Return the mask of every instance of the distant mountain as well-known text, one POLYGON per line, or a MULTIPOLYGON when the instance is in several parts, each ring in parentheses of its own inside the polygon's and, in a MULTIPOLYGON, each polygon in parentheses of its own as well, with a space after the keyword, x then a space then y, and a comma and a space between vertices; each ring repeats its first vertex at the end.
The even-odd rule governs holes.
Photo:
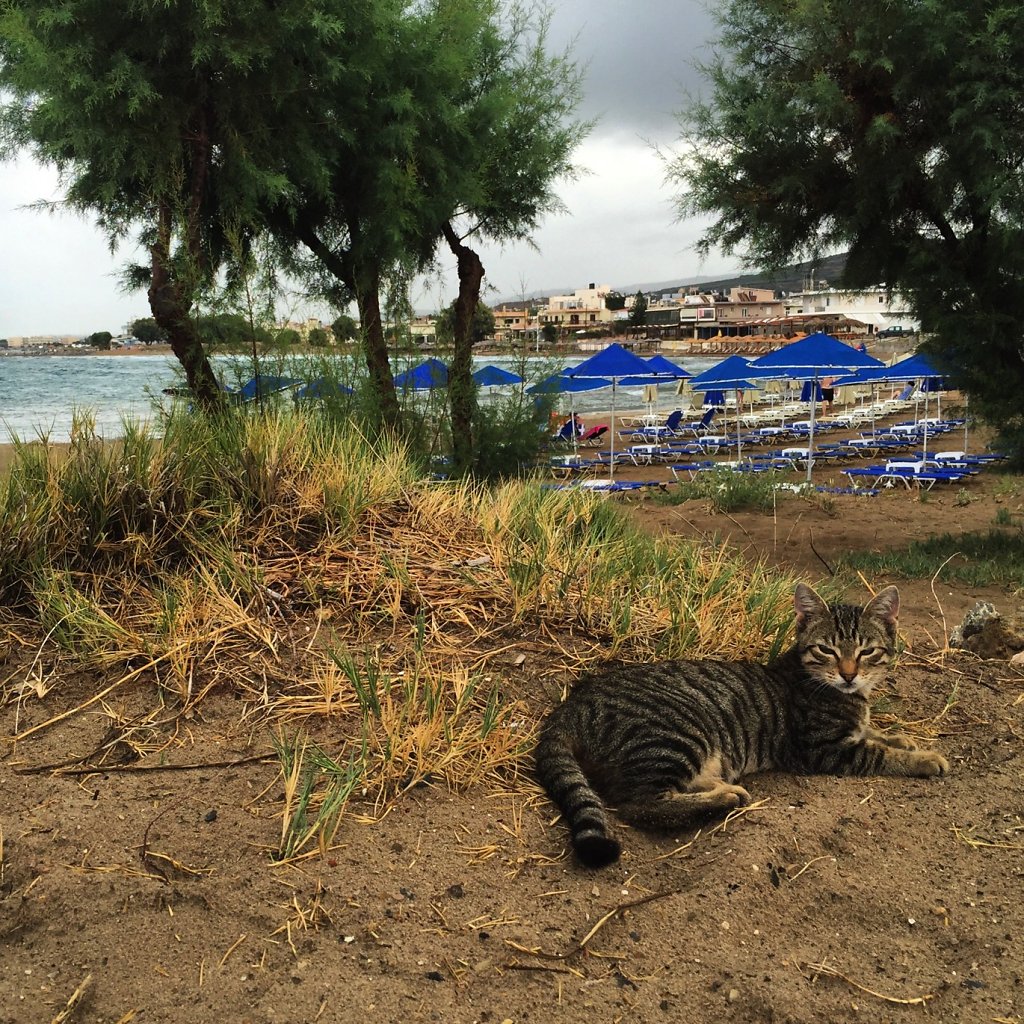
POLYGON ((840 280, 846 264, 847 253, 840 253, 814 260, 791 265, 772 272, 750 272, 722 278, 694 278, 672 286, 656 286, 647 290, 669 294, 692 286, 704 291, 724 291, 730 288, 744 287, 753 288, 769 288, 775 291, 789 293, 802 291, 809 279, 819 286, 824 284, 835 286, 840 280))
MULTIPOLYGON (((819 284, 825 283, 835 286, 841 278, 846 262, 846 252, 788 266, 774 272, 739 272, 727 277, 695 276, 687 279, 655 282, 641 282, 613 286, 623 295, 633 295, 638 289, 648 294, 673 294, 681 290, 698 289, 703 292, 720 292, 736 287, 769 288, 774 291, 791 293, 802 291, 809 278, 819 284)), ((495 301, 494 305, 556 295, 572 294, 572 287, 533 290, 525 296, 495 301)))

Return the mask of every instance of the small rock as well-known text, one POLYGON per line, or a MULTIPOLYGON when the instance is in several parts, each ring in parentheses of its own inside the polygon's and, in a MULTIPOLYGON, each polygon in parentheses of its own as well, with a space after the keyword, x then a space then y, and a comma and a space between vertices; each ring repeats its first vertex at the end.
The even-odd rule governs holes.
POLYGON ((463 898, 465 894, 463 885, 460 883, 455 883, 448 888, 447 892, 450 897, 456 899, 463 898))
POLYGON ((966 639, 980 632, 988 622, 998 620, 1001 616, 990 602, 978 601, 975 605, 965 616, 960 625, 954 628, 950 635, 949 641, 950 647, 962 647, 966 639))
POLYGON ((425 977, 429 980, 436 982, 444 982, 444 976, 438 970, 433 970, 425 973, 425 977))
POLYGON ((218 813, 216 809, 211 809, 204 815, 204 822, 211 823, 217 819, 218 813))
POLYGON ((739 999, 740 995, 739 990, 735 988, 729 989, 728 998, 728 1002, 735 1002, 739 999))
POLYGON ((1020 666, 1024 666, 1024 650, 1022 650, 1013 655, 1010 660, 1010 665, 1020 666))

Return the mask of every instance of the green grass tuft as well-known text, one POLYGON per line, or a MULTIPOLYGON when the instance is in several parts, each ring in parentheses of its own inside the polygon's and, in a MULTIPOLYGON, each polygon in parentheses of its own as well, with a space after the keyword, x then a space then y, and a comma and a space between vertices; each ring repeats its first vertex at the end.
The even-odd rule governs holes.
POLYGON ((1024 532, 993 529, 985 533, 946 534, 911 543, 908 548, 884 552, 849 552, 840 559, 843 567, 886 576, 897 575, 909 578, 929 578, 939 572, 939 579, 958 582, 973 586, 998 585, 1021 587, 1024 583, 1024 532))

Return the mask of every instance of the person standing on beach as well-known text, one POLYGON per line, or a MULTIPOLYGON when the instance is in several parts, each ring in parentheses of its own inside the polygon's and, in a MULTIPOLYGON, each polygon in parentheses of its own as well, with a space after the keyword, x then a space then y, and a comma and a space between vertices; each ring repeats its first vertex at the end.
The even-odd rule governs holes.
POLYGON ((822 411, 823 415, 832 411, 835 390, 834 385, 834 378, 829 377, 823 380, 821 384, 821 394, 823 405, 822 411))

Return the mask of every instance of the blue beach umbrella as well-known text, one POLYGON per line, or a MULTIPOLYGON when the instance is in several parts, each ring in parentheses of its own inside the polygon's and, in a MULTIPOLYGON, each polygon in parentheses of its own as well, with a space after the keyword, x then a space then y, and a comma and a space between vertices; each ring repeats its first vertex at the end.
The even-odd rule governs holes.
POLYGON ((610 380, 612 389, 611 402, 612 427, 610 445, 610 477, 614 479, 614 448, 616 432, 614 428, 616 388, 619 383, 629 386, 656 384, 670 379, 667 374, 652 373, 650 367, 646 361, 617 343, 613 343, 568 371, 565 375, 575 379, 586 378, 598 378, 610 380))
POLYGON ((691 372, 676 364, 659 353, 652 356, 645 360, 649 368, 654 372, 660 374, 666 374, 675 379, 689 378, 693 376, 691 372))
POLYGON ((526 393, 531 395, 573 393, 597 390, 611 386, 611 381, 603 378, 576 378, 568 376, 573 367, 566 367, 560 371, 527 388, 526 393))
POLYGON ((647 378, 642 379, 626 378, 619 382, 625 386, 646 385, 653 383, 660 389, 660 385, 664 383, 678 383, 678 381, 688 379, 693 376, 691 372, 676 364, 659 353, 644 360, 649 368, 649 372, 656 374, 658 379, 653 381, 647 378))
POLYGON ((448 366, 439 359, 432 357, 418 365, 395 376, 393 381, 397 389, 426 390, 448 386, 448 366))
MULTIPOLYGON (((756 376, 751 369, 748 361, 739 356, 730 356, 721 362, 692 378, 689 383, 692 390, 705 392, 705 405, 724 405, 724 390, 738 391, 758 389, 760 385, 750 380, 750 376, 756 376)), ((737 399, 737 420, 736 424, 737 458, 742 458, 742 434, 739 419, 739 404, 737 399)))
MULTIPOLYGON (((820 332, 808 336, 751 361, 750 367, 759 377, 819 382, 822 376, 834 376, 867 368, 883 366, 881 361, 826 334, 820 332)), ((811 403, 810 426, 808 445, 807 478, 809 483, 813 465, 814 431, 816 404, 811 403)))
MULTIPOLYGON (((928 357, 921 353, 915 353, 889 366, 882 366, 862 371, 852 377, 843 379, 839 383, 849 382, 856 383, 902 382, 919 381, 920 390, 925 394, 925 423, 922 441, 924 452, 927 453, 928 441, 928 426, 927 419, 928 397, 929 393, 940 393, 947 389, 945 381, 928 357)), ((965 451, 967 446, 967 437, 965 429, 965 451)))
POLYGON ((353 394, 353 388, 335 381, 321 377, 307 383, 297 389, 295 394, 297 399, 334 399, 353 394))
POLYGON ((494 365, 487 365, 472 373, 473 380, 481 387, 496 387, 523 383, 523 377, 494 365))
MULTIPOLYGON (((575 419, 574 394, 611 387, 611 381, 603 378, 573 378, 568 375, 572 368, 567 366, 560 371, 527 388, 526 394, 540 396, 540 395, 569 393, 570 397, 570 415, 575 419)), ((574 452, 578 450, 578 439, 575 431, 573 431, 573 442, 574 452)))
POLYGON ((232 400, 239 404, 247 404, 263 397, 295 387, 304 383, 299 379, 275 375, 265 375, 259 374, 248 380, 235 391, 230 392, 232 400))

